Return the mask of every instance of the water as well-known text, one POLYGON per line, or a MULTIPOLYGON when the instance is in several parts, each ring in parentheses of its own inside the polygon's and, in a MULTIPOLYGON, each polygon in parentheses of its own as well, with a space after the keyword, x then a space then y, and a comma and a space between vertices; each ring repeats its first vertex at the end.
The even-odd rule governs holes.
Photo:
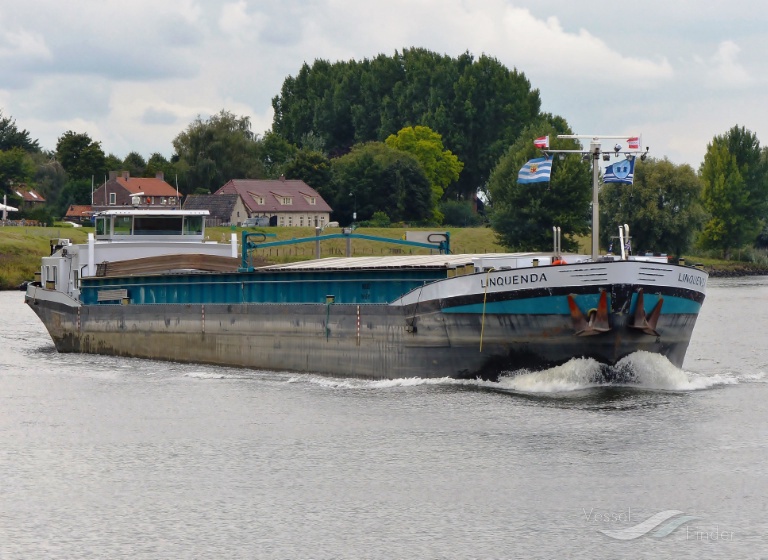
POLYGON ((500 383, 441 380, 360 381, 95 356, 59 355, 19 292, 0 292, 0 558, 350 558, 768 558, 768 352, 765 345, 768 317, 768 277, 743 280, 713 280, 682 371, 655 355, 639 354, 629 358, 638 383, 621 386, 593 385, 595 363, 581 359, 551 370, 502 379, 500 383))

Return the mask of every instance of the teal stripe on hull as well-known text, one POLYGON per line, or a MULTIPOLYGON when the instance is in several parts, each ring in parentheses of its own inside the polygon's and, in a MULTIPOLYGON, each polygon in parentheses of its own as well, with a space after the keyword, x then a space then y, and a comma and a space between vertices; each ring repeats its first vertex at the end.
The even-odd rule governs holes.
MULTIPOLYGON (((524 299, 495 302, 488 302, 485 306, 485 314, 571 315, 566 296, 544 296, 524 299)), ((698 314, 701 304, 685 298, 670 296, 665 296, 662 308, 662 315, 673 314, 698 314)), ((574 295, 575 301, 584 312, 597 307, 600 294, 574 295)), ((483 314, 483 303, 466 305, 444 308, 443 313, 483 314)), ((653 294, 645 294, 644 299, 644 304, 646 315, 650 313, 658 301, 658 296, 653 294)), ((634 313, 638 295, 634 294, 632 298, 630 313, 634 313)), ((611 310, 611 299, 609 295, 608 300, 608 306, 611 310)))

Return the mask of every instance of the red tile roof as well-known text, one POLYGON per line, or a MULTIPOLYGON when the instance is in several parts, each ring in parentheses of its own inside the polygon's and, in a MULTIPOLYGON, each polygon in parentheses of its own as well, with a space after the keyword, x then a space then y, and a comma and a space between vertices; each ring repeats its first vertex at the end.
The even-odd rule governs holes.
POLYGON ((214 195, 227 194, 239 194, 245 205, 251 213, 305 212, 310 213, 315 212, 319 213, 332 212, 331 208, 323 198, 312 188, 301 180, 287 180, 282 178, 275 180, 265 180, 239 179, 231 180, 214 193, 214 195), (284 198, 290 198, 291 204, 284 204, 284 198), (264 204, 259 203, 261 198, 264 204))
POLYGON ((93 213, 91 205, 72 205, 67 209, 66 217, 89 218, 93 213))
POLYGON ((132 177, 128 178, 121 177, 117 177, 116 180, 118 184, 126 189, 131 194, 143 192, 145 196, 177 196, 177 192, 175 188, 170 185, 163 180, 158 178, 136 178, 132 177))
POLYGON ((22 198, 24 202, 42 203, 46 201, 42 196, 32 189, 27 187, 14 189, 15 194, 22 198))

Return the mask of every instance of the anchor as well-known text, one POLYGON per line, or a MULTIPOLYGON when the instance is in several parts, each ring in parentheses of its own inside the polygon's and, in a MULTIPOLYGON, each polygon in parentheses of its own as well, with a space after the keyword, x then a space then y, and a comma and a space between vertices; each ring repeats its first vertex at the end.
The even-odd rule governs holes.
POLYGON ((581 311, 576 302, 573 295, 569 294, 567 298, 576 336, 590 336, 600 334, 611 330, 608 319, 607 298, 607 291, 601 290, 600 296, 597 309, 588 313, 588 320, 581 311))
POLYGON ((639 288, 637 294, 637 298, 636 307, 634 315, 634 322, 628 327, 640 330, 645 333, 654 336, 660 336, 656 329, 657 324, 661 311, 663 303, 663 297, 660 296, 656 304, 650 314, 646 317, 644 310, 644 298, 643 289, 639 288))

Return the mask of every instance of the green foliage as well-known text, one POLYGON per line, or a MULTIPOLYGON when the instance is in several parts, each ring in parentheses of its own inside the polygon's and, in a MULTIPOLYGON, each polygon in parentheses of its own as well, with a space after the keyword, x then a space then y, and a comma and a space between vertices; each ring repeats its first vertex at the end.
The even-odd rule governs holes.
POLYGON ((122 163, 121 169, 129 172, 131 177, 144 177, 147 165, 146 160, 138 152, 132 151, 125 158, 122 163))
POLYGON ((11 186, 15 184, 26 183, 30 182, 35 172, 35 168, 32 156, 21 148, 17 147, 4 151, 0 149, 0 194, 4 193, 8 194, 12 191, 11 186))
POLYGON ((58 140, 56 148, 56 157, 70 178, 77 179, 88 179, 105 176, 106 170, 106 159, 100 143, 92 140, 87 133, 76 133, 70 130, 64 133, 58 140))
POLYGON ((318 192, 323 199, 330 203, 336 194, 332 182, 332 175, 331 162, 326 156, 319 152, 303 149, 298 151, 295 157, 284 165, 284 173, 287 179, 299 179, 303 181, 318 192))
POLYGON ((724 135, 715 137, 708 147, 700 173, 703 184, 703 204, 709 216, 699 240, 703 248, 719 249, 728 260, 733 250, 754 242, 762 229, 768 196, 768 177, 765 159, 760 149, 759 142, 754 134, 737 126, 732 128, 724 135))
POLYGON ((415 47, 390 56, 382 54, 371 60, 332 63, 317 59, 312 66, 304 64, 296 76, 286 78, 279 95, 273 99, 274 116, 273 131, 301 148, 307 138, 322 139, 324 152, 336 156, 347 153, 356 143, 384 140, 404 127, 421 125, 440 133, 443 142, 465 165, 458 181, 450 185, 448 194, 452 198, 472 198, 479 188, 483 188, 497 159, 519 135, 523 128, 538 116, 540 105, 539 92, 533 89, 523 74, 505 67, 495 59, 484 55, 476 60, 467 52, 456 59, 415 47))
MULTIPOLYGON (((562 247, 565 251, 578 251, 577 235, 583 235, 589 231, 590 206, 592 195, 592 171, 589 163, 582 162, 578 154, 569 155, 562 160, 556 158, 553 162, 551 181, 547 183, 521 184, 517 183, 518 172, 527 161, 538 156, 532 140, 548 133, 551 137, 570 132, 566 130, 556 130, 553 124, 542 122, 527 129, 502 158, 490 177, 489 188, 492 203, 491 224, 502 244, 513 251, 549 250, 552 246, 552 227, 561 227, 562 247)), ((573 140, 559 140, 555 137, 551 142, 552 149, 580 149, 573 140)), ((564 122, 555 122, 559 126, 563 126, 564 122)))
POLYGON ((165 181, 172 185, 175 183, 176 168, 173 163, 169 162, 161 153, 153 153, 147 162, 145 170, 145 176, 150 177, 155 177, 159 171, 163 173, 165 181))
POLYGON ((6 151, 18 148, 26 152, 40 152, 40 147, 37 140, 31 140, 28 130, 19 130, 14 120, 10 117, 4 117, 1 109, 0 112, 0 151, 6 151))
POLYGON ((449 226, 464 227, 474 227, 482 224, 482 219, 479 215, 475 213, 472 206, 472 202, 463 200, 449 200, 440 202, 440 211, 444 218, 442 223, 449 226))
POLYGON ((261 141, 260 152, 265 172, 267 177, 275 179, 284 173, 285 165, 295 156, 298 151, 296 147, 277 134, 268 132, 261 141))
POLYGON ((636 159, 633 185, 609 183, 603 185, 600 194, 601 242, 608 247, 611 237, 617 236, 617 227, 622 224, 629 224, 634 250, 664 252, 680 256, 689 250, 706 216, 701 203, 701 182, 693 169, 687 165, 675 165, 667 159, 657 160, 652 158, 642 162, 636 159))
POLYGON ((358 219, 362 221, 370 219, 376 211, 384 211, 394 222, 417 222, 427 219, 431 210, 431 186, 415 156, 388 147, 382 143, 370 143, 354 147, 350 153, 332 161, 334 184, 334 197, 329 202, 334 209, 334 219, 343 223, 350 223, 353 211, 357 211, 358 219))
POLYGON ((391 226, 391 221, 389 217, 386 213, 381 211, 376 211, 368 222, 371 227, 378 227, 385 228, 391 226))
POLYGON ((454 154, 444 148, 440 135, 429 128, 424 126, 402 128, 396 135, 390 135, 384 143, 388 146, 412 154, 420 163, 431 185, 433 210, 431 218, 438 223, 442 222, 443 217, 438 207, 440 201, 446 188, 452 183, 458 180, 463 165, 454 154))
POLYGON ((265 178, 265 170, 260 158, 259 145, 251 131, 250 119, 246 117, 238 117, 227 111, 223 110, 205 121, 199 116, 181 133, 172 141, 176 153, 175 158, 180 178, 180 189, 182 193, 197 192, 211 193, 230 180, 236 178, 265 178))
POLYGON ((61 191, 58 201, 55 207, 56 214, 64 217, 70 205, 90 205, 92 200, 92 184, 90 179, 69 179, 66 183, 61 191))

